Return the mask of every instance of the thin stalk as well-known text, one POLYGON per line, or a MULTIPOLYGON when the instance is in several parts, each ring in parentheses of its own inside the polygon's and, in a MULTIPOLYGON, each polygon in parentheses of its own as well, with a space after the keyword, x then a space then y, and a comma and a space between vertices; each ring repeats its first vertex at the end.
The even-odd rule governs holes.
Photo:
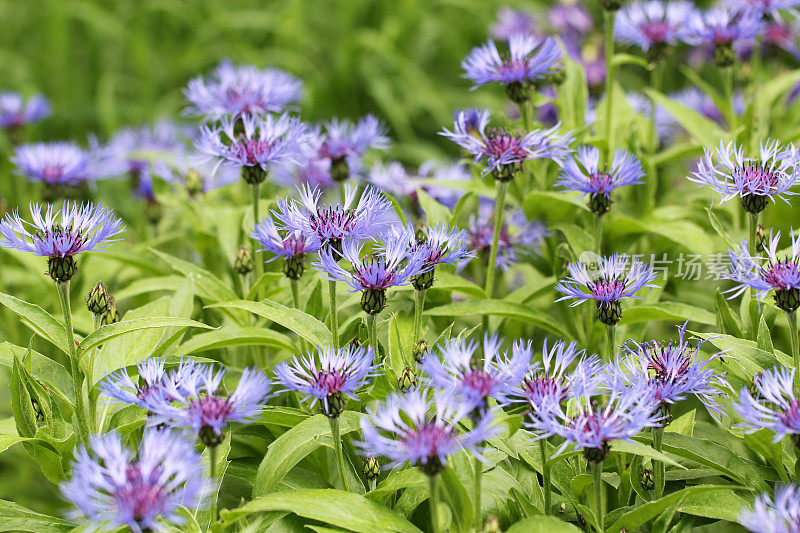
POLYGON ((474 507, 475 531, 481 531, 483 523, 482 522, 481 499, 481 486, 483 470, 483 464, 477 457, 473 458, 474 464, 474 485, 473 489, 474 493, 474 507))
POLYGON ((346 192, 345 181, 340 181, 339 180, 338 185, 340 196, 340 202, 342 206, 345 206, 346 194, 346 192))
POLYGON ((426 295, 426 290, 419 290, 415 289, 415 305, 414 328, 413 342, 417 342, 421 339, 422 331, 422 316, 424 308, 424 304, 426 295))
POLYGON ((594 234, 594 250, 598 255, 602 255, 602 243, 603 235, 604 215, 595 215, 594 234))
MULTIPOLYGON (((252 195, 251 197, 254 221, 254 225, 259 222, 260 184, 255 184, 250 186, 252 195)), ((264 271, 263 262, 261 258, 261 253, 257 251, 258 249, 254 244, 253 248, 254 272, 254 283, 258 283, 262 276, 264 271)), ((257 299, 261 300, 262 290, 260 287, 257 292, 257 299)))
POLYGON ((498 252, 498 248, 499 236, 503 222, 505 197, 508 187, 508 181, 498 181, 496 183, 496 195, 493 233, 487 272, 485 290, 487 297, 491 299, 493 297, 496 269, 496 263, 498 252))
POLYGON ((539 442, 540 456, 542 464, 542 469, 544 500, 544 511, 545 515, 550 515, 552 509, 551 494, 550 471, 549 466, 547 466, 546 439, 540 439, 539 442))
POLYGON ((729 124, 730 131, 734 131, 737 127, 737 117, 733 103, 734 81, 734 70, 733 66, 720 69, 723 80, 723 96, 725 100, 724 104, 729 124))
MULTIPOLYGON (((89 409, 89 427, 92 433, 98 430, 96 418, 97 402, 97 396, 93 396, 89 393, 89 400, 90 404, 89 409)), ((95 359, 100 347, 93 348, 89 362, 87 377, 88 383, 92 383, 93 379, 93 374, 95 359)), ((93 314, 93 331, 96 331, 101 325, 101 315, 93 314)))
POLYGON ((56 284, 62 310, 69 351, 70 369, 73 381, 76 402, 75 409, 77 424, 75 431, 79 443, 88 444, 88 437, 89 431, 87 417, 87 412, 83 394, 83 373, 80 367, 79 358, 75 344, 69 296, 70 288, 70 281, 58 282, 56 284))
POLYGON ((217 487, 212 496, 212 501, 211 505, 213 514, 215 520, 219 520, 218 500, 219 484, 216 478, 218 450, 217 446, 209 446, 207 448, 209 452, 209 474, 212 484, 217 487))
POLYGON ((346 474, 340 431, 340 422, 338 416, 329 418, 336 460, 339 476, 341 477, 344 488, 350 493, 352 490, 349 478, 346 474))
POLYGON ((338 351, 339 347, 339 332, 337 310, 337 302, 336 281, 329 281, 329 308, 330 328, 333 340, 334 349, 338 351))
MULTIPOLYGON (((653 460, 654 488, 656 500, 663 496, 665 483, 665 464, 661 461, 653 460)), ((661 452, 663 439, 664 427, 652 427, 653 447, 656 451, 661 452)))
POLYGON ((616 347, 615 338, 615 334, 616 326, 606 325, 608 357, 608 361, 612 360, 615 354, 616 347))
POLYGON ((798 339, 797 318, 796 311, 786 313, 790 334, 791 349, 795 371, 794 387, 796 394, 800 394, 800 346, 798 343, 798 339))
POLYGON ((525 133, 530 132, 530 115, 529 100, 525 101, 520 103, 519 102, 518 107, 520 114, 522 125, 525 133))
POLYGON ((755 257, 757 252, 757 228, 759 220, 759 213, 748 213, 748 224, 749 234, 748 247, 748 251, 751 257, 755 257))
POLYGON ((599 528, 599 533, 605 532, 604 525, 605 512, 603 506, 603 487, 602 482, 603 462, 602 460, 597 462, 591 462, 593 473, 594 503, 594 510, 599 528))
MULTIPOLYGON (((650 117, 650 127, 649 150, 651 154, 655 154, 658 149, 659 140, 655 122, 657 106, 655 100, 651 100, 650 117)), ((657 60, 650 72, 651 87, 656 91, 661 93, 663 76, 662 62, 657 60)), ((654 180, 655 176, 652 177, 654 180)))
POLYGON ((612 121, 614 92, 615 66, 613 62, 614 54, 614 28, 616 11, 606 10, 604 13, 605 56, 607 74, 606 72, 605 94, 606 98, 606 113, 605 136, 607 143, 607 160, 611 159, 614 149, 612 121))
POLYGON ((299 284, 299 280, 291 279, 290 282, 293 300, 293 304, 296 309, 302 310, 300 305, 299 284))
POLYGON ((429 476, 430 497, 429 500, 431 524, 433 533, 441 533, 441 528, 438 517, 439 495, 439 482, 438 475, 429 476))
POLYGON ((373 348, 376 358, 379 354, 379 350, 377 334, 377 330, 376 315, 372 314, 366 314, 366 322, 368 334, 368 341, 370 345, 373 348))

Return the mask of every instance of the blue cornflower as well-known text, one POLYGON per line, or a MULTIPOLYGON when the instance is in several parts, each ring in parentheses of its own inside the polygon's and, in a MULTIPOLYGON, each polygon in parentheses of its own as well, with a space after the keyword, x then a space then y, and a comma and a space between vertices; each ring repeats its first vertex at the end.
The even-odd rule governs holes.
POLYGON ((765 24, 761 13, 753 9, 744 9, 729 4, 725 4, 703 11, 693 11, 686 22, 686 28, 685 41, 695 46, 710 44, 714 46, 714 56, 717 66, 727 67, 733 64, 736 58, 734 46, 751 43, 764 31, 765 24))
POLYGON ((263 219, 255 226, 250 235, 252 239, 256 240, 263 248, 258 251, 268 251, 275 255, 267 263, 282 256, 284 261, 282 270, 287 277, 296 281, 303 275, 305 254, 317 251, 320 246, 306 237, 298 230, 279 232, 271 216, 263 219))
POLYGON ((182 435, 169 430, 147 428, 144 433, 137 453, 123 447, 120 435, 114 432, 92 438, 90 450, 82 447, 77 450, 71 479, 61 484, 61 494, 78 509, 70 513, 71 517, 85 522, 90 530, 114 530, 124 527, 135 533, 169 530, 171 525, 182 525, 185 521, 180 512, 181 508, 197 509, 206 505, 211 491, 210 483, 204 476, 202 458, 195 450, 193 444, 182 435))
POLYGON ((525 160, 546 158, 554 160, 560 165, 565 157, 571 153, 569 146, 573 139, 570 133, 558 135, 559 125, 546 130, 536 130, 523 134, 503 128, 487 128, 491 114, 485 110, 478 113, 477 129, 467 120, 471 117, 464 112, 458 114, 452 132, 445 128, 441 133, 473 155, 475 164, 484 159, 487 168, 481 174, 493 173, 495 179, 506 181, 512 179, 525 160))
POLYGON ((535 35, 539 33, 539 29, 535 17, 529 12, 504 6, 498 10, 496 22, 491 27, 490 31, 493 37, 499 40, 508 41, 513 35, 526 34, 535 35))
POLYGON ((475 255, 468 247, 469 237, 465 231, 456 229, 450 229, 446 224, 438 223, 434 226, 423 226, 416 232, 411 224, 401 227, 393 226, 390 231, 392 240, 405 240, 408 244, 410 251, 416 251, 422 254, 424 258, 422 273, 412 278, 412 282, 416 290, 426 290, 432 287, 435 280, 435 269, 438 265, 447 264, 456 266, 465 261, 472 259, 475 255))
POLYGON ((48 204, 43 217, 41 205, 31 203, 29 207, 33 222, 22 221, 16 208, 12 213, 7 213, 0 223, 0 246, 10 249, 15 249, 48 258, 48 273, 57 282, 65 282, 70 280, 77 269, 76 254, 92 250, 101 250, 112 240, 111 238, 125 230, 121 220, 114 217, 113 212, 99 204, 95 205, 90 202, 79 204, 65 201, 61 210, 54 212, 53 204, 48 204), (30 226, 32 232, 25 227, 30 226))
POLYGON ((152 402, 151 397, 160 396, 166 394, 166 381, 170 380, 175 381, 176 376, 182 376, 184 373, 174 373, 168 374, 165 367, 165 359, 156 357, 143 360, 136 364, 138 376, 136 383, 126 370, 122 369, 110 374, 100 382, 100 389, 103 393, 112 398, 124 403, 136 405, 145 409, 152 402))
MULTIPOLYGON (((656 105, 654 114, 653 111, 653 101, 648 97, 640 93, 630 92, 626 94, 626 101, 631 108, 637 113, 649 120, 652 116, 655 127, 656 134, 661 144, 667 144, 676 138, 682 131, 680 125, 670 113, 662 105, 656 105)), ((593 116, 596 112, 593 108, 591 112, 593 116)), ((589 121, 587 112, 587 122, 589 121)))
POLYGON ((425 262, 427 255, 424 250, 416 250, 410 246, 407 239, 389 234, 385 238, 384 243, 371 254, 362 259, 361 255, 363 244, 355 240, 348 239, 343 242, 341 255, 330 247, 323 247, 318 254, 318 258, 312 265, 327 280, 347 283, 350 287, 349 292, 362 291, 361 306, 366 313, 372 315, 380 313, 387 305, 386 290, 392 287, 407 285, 413 277, 425 272, 425 262), (350 263, 351 271, 346 270, 338 264, 342 258, 350 263))
POLYGON ((198 77, 190 81, 184 93, 191 105, 188 109, 188 113, 219 119, 226 115, 236 118, 246 115, 260 115, 266 112, 280 112, 289 104, 300 99, 302 90, 302 82, 286 72, 276 69, 260 69, 254 66, 235 66, 226 60, 218 65, 209 78, 198 77))
POLYGON ((740 244, 738 252, 734 249, 729 250, 730 264, 730 272, 725 277, 734 281, 739 285, 727 291, 733 293, 731 297, 735 297, 750 289, 755 289, 758 300, 763 300, 772 289, 776 306, 782 310, 789 312, 795 311, 800 305, 800 233, 796 237, 792 229, 792 244, 790 254, 786 254, 782 260, 778 256, 778 246, 780 239, 780 231, 773 236, 770 232, 769 243, 764 247, 767 254, 767 263, 762 265, 758 258, 752 257, 749 252, 747 240, 743 238, 740 244))
POLYGON ((658 403, 645 383, 629 384, 617 373, 609 373, 600 380, 593 365, 578 365, 573 374, 571 385, 573 396, 569 412, 555 405, 548 411, 531 418, 530 426, 536 438, 545 438, 555 434, 566 440, 556 454, 558 455, 571 444, 582 451, 587 460, 594 462, 602 461, 610 450, 610 443, 615 440, 630 440, 644 428, 657 426, 660 422, 658 403))
POLYGON ((800 487, 793 483, 783 486, 776 484, 774 494, 774 502, 766 492, 755 498, 753 509, 746 509, 741 512, 738 519, 743 526, 753 533, 797 533, 800 529, 800 487))
POLYGON ((222 118, 219 125, 202 125, 200 136, 195 143, 196 148, 210 159, 217 158, 217 165, 223 164, 241 168, 243 180, 252 185, 263 182, 272 165, 292 160, 296 157, 298 146, 304 142, 306 135, 306 126, 295 117, 285 114, 276 117, 268 114, 263 116, 245 115, 240 118, 226 116, 222 118), (237 124, 241 124, 241 131, 237 130, 237 124))
POLYGON ((427 376, 430 386, 463 396, 469 402, 482 408, 486 406, 487 398, 492 398, 501 403, 509 403, 508 395, 514 391, 530 368, 532 349, 530 341, 517 340, 513 345, 510 353, 501 349, 504 340, 496 335, 485 335, 482 348, 483 362, 474 359, 478 348, 478 343, 459 339, 447 339, 439 348, 440 356, 428 353, 422 358, 421 367, 427 376))
POLYGON ((362 167, 361 159, 369 148, 380 149, 387 149, 390 140, 385 136, 386 128, 377 118, 371 115, 367 115, 354 124, 350 121, 334 119, 324 124, 325 131, 319 153, 321 157, 330 160, 330 176, 335 182, 345 181, 348 177, 359 175, 362 167))
POLYGON ((49 116, 51 111, 49 103, 46 98, 40 95, 31 96, 26 103, 20 94, 8 92, 4 92, 0 94, 0 128, 5 129, 10 129, 19 128, 27 124, 39 121, 49 116))
POLYGON ((621 365, 613 367, 612 371, 621 372, 623 378, 633 382, 643 382, 651 389, 656 401, 660 402, 663 409, 667 410, 669 406, 685 399, 687 395, 695 395, 705 406, 717 421, 724 411, 718 400, 727 396, 726 391, 731 388, 724 376, 708 366, 713 361, 722 357, 725 352, 719 352, 707 358, 700 358, 700 349, 703 343, 702 339, 694 348, 685 338, 686 323, 679 328, 679 337, 677 343, 652 341, 639 343, 631 339, 624 347, 627 356, 621 365))
POLYGON ((282 225, 281 229, 288 231, 299 231, 316 246, 324 248, 331 248, 340 254, 343 239, 363 240, 373 237, 385 226, 387 216, 392 208, 390 203, 383 194, 373 187, 366 186, 356 204, 357 189, 346 185, 343 205, 330 204, 326 206, 321 203, 321 190, 305 185, 298 186, 299 200, 284 198, 277 199, 277 210, 272 213, 282 225))
MULTIPOLYGON (((670 94, 670 98, 679 103, 685 107, 693 110, 705 117, 718 123, 722 124, 725 119, 721 111, 714 100, 706 93, 695 87, 689 87, 679 92, 670 94)), ((737 115, 741 115, 744 111, 745 107, 744 96, 741 91, 736 91, 732 99, 734 111, 737 115)))
POLYGON ((211 447, 219 445, 225 437, 224 429, 232 422, 246 422, 252 420, 259 412, 269 397, 271 385, 267 375, 257 370, 248 368, 244 369, 236 388, 232 393, 224 394, 221 389, 225 368, 215 371, 212 365, 197 368, 181 378, 180 382, 169 380, 165 382, 165 393, 148 399, 147 408, 151 415, 148 421, 153 426, 164 424, 170 427, 181 427, 190 429, 198 436, 203 444, 211 447))
POLYGON ((529 33, 521 33, 508 36, 508 56, 502 58, 493 40, 489 40, 481 46, 473 49, 462 62, 466 77, 474 82, 474 89, 491 82, 498 82, 505 85, 509 98, 515 102, 520 103, 529 99, 531 86, 554 72, 562 54, 561 48, 552 37, 539 38, 529 33))
POLYGON ((600 154, 599 149, 589 146, 583 146, 577 149, 577 159, 568 158, 564 165, 557 185, 570 190, 581 192, 581 196, 590 195, 589 206, 593 213, 599 216, 603 215, 609 211, 612 201, 609 194, 619 187, 641 183, 644 176, 644 171, 638 158, 632 154, 622 149, 616 149, 610 167, 600 167, 600 154))
POLYGON ((18 173, 33 182, 40 182, 47 186, 54 187, 78 185, 96 178, 96 167, 89 152, 70 142, 50 142, 22 145, 16 148, 11 160, 17 167, 18 173))
POLYGON ((744 157, 744 147, 732 141, 726 145, 721 142, 716 151, 716 164, 711 150, 705 149, 705 155, 698 163, 697 169, 688 179, 694 182, 711 187, 713 191, 721 195, 720 204, 738 196, 746 211, 756 214, 765 209, 769 201, 774 202, 776 197, 786 201, 784 195, 796 194, 789 190, 800 180, 800 173, 796 169, 800 160, 800 154, 794 144, 783 146, 776 140, 769 139, 761 144, 759 157, 744 157))
MULTIPOLYGON (((440 161, 428 160, 421 164, 418 171, 420 176, 426 178, 432 178, 448 183, 459 181, 470 181, 472 177, 470 172, 466 165, 459 163, 452 163, 445 161, 440 161)), ((464 192, 455 186, 440 185, 424 185, 423 187, 429 195, 440 203, 451 209, 455 207, 464 194, 464 192)))
POLYGON ((316 354, 309 354, 300 360, 295 356, 291 362, 281 362, 275 368, 275 375, 279 382, 288 390, 295 390, 306 395, 305 399, 312 398, 312 406, 319 401, 322 412, 330 418, 338 417, 345 408, 346 398, 357 400, 356 392, 367 385, 378 369, 378 365, 372 363, 375 356, 372 346, 365 347, 350 345, 337 350, 330 346, 321 347, 316 354))
POLYGON ((694 12, 695 8, 692 2, 681 0, 674 1, 656 0, 642 0, 627 4, 616 16, 615 39, 640 47, 653 59, 660 58, 664 53, 667 46, 676 45, 687 33, 686 25, 689 18, 694 12))
POLYGON ((733 8, 745 10, 755 10, 763 17, 768 17, 778 19, 778 10, 789 9, 800 7, 800 0, 730 0, 729 2, 733 8))
POLYGON ((767 429, 775 433, 773 441, 777 442, 787 435, 791 435, 795 440, 800 433, 800 401, 795 394, 793 386, 796 368, 775 367, 764 371, 754 376, 752 382, 753 391, 743 388, 740 392, 739 401, 734 404, 734 409, 745 421, 740 425, 746 433, 752 433, 763 429, 767 429))
POLYGON ((636 293, 644 287, 657 287, 651 283, 657 276, 650 265, 646 264, 635 258, 631 261, 626 254, 615 254, 609 257, 598 257, 598 262, 596 271, 590 272, 588 264, 580 260, 568 264, 569 277, 556 283, 555 289, 566 295, 555 301, 575 299, 571 306, 576 306, 588 300, 596 301, 598 320, 608 325, 615 325, 622 317, 622 309, 620 301, 624 299, 639 299, 636 293))
POLYGON ((385 191, 398 199, 406 197, 413 197, 416 195, 417 185, 412 181, 411 177, 401 163, 394 161, 376 162, 372 167, 367 178, 371 184, 385 191))
POLYGON ((429 390, 422 388, 414 388, 403 394, 391 393, 382 404, 367 409, 368 416, 362 418, 360 423, 363 440, 356 444, 367 456, 384 456, 391 461, 383 468, 389 468, 409 462, 411 466, 420 466, 424 473, 431 476, 438 474, 446 467, 448 457, 462 449, 469 450, 480 458, 479 445, 496 434, 499 428, 492 426, 494 416, 491 411, 479 411, 478 416, 470 430, 459 434, 458 423, 473 413, 474 405, 455 395, 437 391, 431 395, 429 390))
MULTIPOLYGON (((524 214, 521 210, 514 210, 504 218, 505 222, 500 231, 498 243, 498 253, 496 266, 505 271, 512 267, 520 259, 520 254, 527 254, 538 253, 546 238, 551 235, 545 224, 540 221, 528 221, 524 214)), ((468 231, 468 247, 473 250, 476 257, 487 258, 491 247, 493 234, 493 218, 494 202, 480 202, 477 215, 470 216, 468 231)))

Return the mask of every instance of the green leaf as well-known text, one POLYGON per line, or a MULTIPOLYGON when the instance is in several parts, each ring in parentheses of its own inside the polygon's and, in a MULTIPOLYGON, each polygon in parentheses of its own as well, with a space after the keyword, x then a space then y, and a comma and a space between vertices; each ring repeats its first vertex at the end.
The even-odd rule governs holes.
POLYGON ((255 327, 243 328, 232 326, 226 326, 216 330, 195 335, 184 342, 180 347, 179 353, 192 353, 218 349, 233 346, 256 345, 270 346, 292 352, 295 348, 291 338, 283 334, 268 329, 255 327))
MULTIPOLYGON (((31 349, 28 361, 30 367, 29 371, 33 377, 48 386, 51 392, 55 393, 64 401, 70 404, 74 402, 72 379, 67 370, 59 363, 31 349)), ((4 341, 0 346, 0 364, 11 368, 15 357, 21 358, 28 353, 28 349, 4 341)))
POLYGON ((71 523, 54 516, 38 513, 12 502, 0 500, 0 531, 26 531, 36 533, 61 533, 71 531, 75 526, 71 523))
POLYGON ((662 107, 668 111, 684 128, 693 137, 704 146, 714 146, 718 145, 721 139, 727 139, 726 135, 717 123, 701 115, 695 111, 687 108, 680 104, 676 101, 652 89, 645 89, 645 91, 653 100, 657 105, 662 107))
POLYGON ((441 316, 458 317, 478 315, 500 316, 530 323, 556 334, 565 339, 571 338, 570 334, 559 322, 555 320, 546 312, 521 304, 493 299, 474 300, 455 302, 426 310, 424 314, 430 316, 441 316))
POLYGON ((778 75, 764 82, 755 93, 755 99, 759 108, 765 109, 772 105, 777 99, 797 85, 800 80, 800 70, 793 70, 778 75))
POLYGON ((287 307, 269 300, 261 302, 252 302, 244 300, 238 300, 207 306, 214 308, 233 308, 245 310, 273 321, 301 336, 315 346, 323 346, 332 344, 332 336, 327 326, 315 318, 299 310, 287 307))
MULTIPOLYGON (((442 268, 437 268, 435 275, 435 280, 432 289, 437 290, 443 290, 453 292, 458 292, 474 298, 485 298, 485 292, 483 288, 473 282, 442 268)), ((406 285, 396 288, 397 291, 410 291, 414 290, 412 285, 406 285)))
POLYGON ((506 530, 506 533, 580 533, 582 530, 570 523, 561 520, 552 516, 537 516, 524 519, 513 524, 510 528, 506 530))
POLYGON ((582 211, 588 213, 590 212, 587 206, 578 199, 579 194, 566 192, 565 193, 555 192, 531 192, 525 199, 523 203, 523 209, 526 216, 530 219, 546 218, 550 220, 568 220, 575 217, 576 212, 582 211))
POLYGON ((438 223, 448 224, 450 220, 451 214, 448 208, 435 200, 424 190, 418 187, 417 192, 417 196, 420 206, 425 213, 426 217, 426 222, 429 226, 433 226, 438 223))
POLYGON ((615 66, 620 66, 628 64, 636 65, 641 67, 644 69, 649 71, 651 67, 649 63, 646 59, 642 57, 623 53, 619 53, 614 55, 612 61, 615 66))
POLYGON ((635 306, 625 309, 620 325, 635 324, 633 323, 661 320, 685 322, 688 319, 699 324, 712 325, 716 325, 716 319, 715 315, 701 308, 686 304, 677 302, 662 302, 652 305, 641 305, 635 306))
POLYGON ((358 494, 331 489, 307 489, 278 493, 258 497, 234 510, 223 510, 221 514, 224 521, 229 524, 251 514, 272 511, 288 511, 308 519, 343 528, 349 531, 360 533, 391 532, 404 533, 421 533, 421 530, 400 515, 384 506, 369 500, 358 494))
POLYGON ((774 353, 774 347, 772 341, 771 335, 764 316, 760 314, 759 324, 756 342, 757 342, 757 347, 762 350, 769 353, 774 353))
POLYGON ((719 220, 719 219, 710 208, 706 208, 709 220, 713 228, 721 238, 725 241, 726 245, 730 248, 736 248, 736 245, 733 239, 728 233, 725 228, 727 226, 719 220))
POLYGON ((717 329, 723 332, 740 338, 744 336, 743 334, 741 321, 738 315, 734 314, 726 298, 717 290, 715 297, 715 304, 717 319, 717 329))
POLYGON ((758 348, 754 341, 741 339, 728 335, 723 335, 711 333, 703 333, 691 332, 696 336, 706 340, 721 350, 727 350, 724 358, 733 372, 748 381, 757 373, 777 365, 792 367, 792 361, 789 356, 778 350, 768 352, 758 348))
POLYGON ((5 306, 25 320, 26 324, 36 333, 53 344, 66 354, 69 355, 70 351, 70 340, 67 336, 64 325, 46 311, 37 305, 29 303, 4 293, 0 292, 0 304, 5 306))
POLYGON ((643 218, 635 218, 625 215, 616 214, 607 224, 606 228, 608 232, 616 236, 647 234, 655 234, 675 243, 693 252, 703 255, 710 255, 713 251, 713 247, 705 232, 700 226, 686 220, 669 220, 655 215, 643 218))
POLYGON ((633 454, 652 459, 655 459, 670 465, 677 467, 681 469, 685 469, 685 467, 676 462, 676 461, 663 453, 659 452, 650 446, 637 441, 623 441, 613 441, 612 448, 614 451, 633 454))
POLYGON ((233 289, 212 273, 194 264, 154 249, 149 250, 157 256, 170 265, 171 268, 187 277, 192 276, 194 280, 197 291, 200 296, 209 302, 214 303, 237 299, 237 296, 233 289))
POLYGON ((208 329, 214 329, 206 324, 189 319, 182 318, 164 317, 155 316, 151 317, 128 320, 102 326, 91 333, 80 342, 80 346, 84 352, 92 349, 114 338, 136 331, 144 329, 173 327, 184 328, 194 327, 208 329))

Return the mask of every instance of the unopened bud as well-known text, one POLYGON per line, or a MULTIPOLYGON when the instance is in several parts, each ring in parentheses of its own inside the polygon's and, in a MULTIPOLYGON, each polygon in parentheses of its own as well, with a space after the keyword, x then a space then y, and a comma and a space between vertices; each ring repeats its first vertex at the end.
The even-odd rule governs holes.
POLYGON ((110 293, 107 298, 108 302, 106 311, 102 314, 100 324, 105 325, 112 324, 120 321, 121 320, 115 299, 110 293))
POLYGON ((195 196, 202 193, 204 190, 204 183, 202 178, 194 169, 189 169, 186 174, 184 181, 184 185, 187 191, 190 196, 195 196))
POLYGON ((640 482, 643 489, 646 490, 653 490, 655 487, 655 483, 654 476, 652 471, 648 469, 642 469, 640 482))
POLYGON ((241 275, 246 275, 253 271, 254 265, 252 254, 249 248, 242 246, 237 251, 234 263, 234 271, 241 275))
POLYGON ((482 533, 501 533, 502 531, 500 522, 497 516, 491 514, 487 519, 483 526, 482 533))
POLYGON ((380 463, 376 457, 369 456, 365 459, 363 463, 363 473, 365 477, 369 480, 375 479, 379 476, 381 469, 380 463))
POLYGON ((86 301, 87 307, 90 312, 95 315, 99 315, 103 314, 107 311, 108 307, 109 294, 106 287, 102 282, 98 282, 91 290, 86 301))
POLYGON ((429 351, 429 347, 425 339, 419 339, 414 345, 412 351, 412 355, 417 363, 421 362, 423 355, 429 351))
POLYGON ((418 383, 417 377, 413 370, 409 366, 405 366, 402 370, 398 378, 398 389, 402 392, 407 392, 417 387, 418 383))

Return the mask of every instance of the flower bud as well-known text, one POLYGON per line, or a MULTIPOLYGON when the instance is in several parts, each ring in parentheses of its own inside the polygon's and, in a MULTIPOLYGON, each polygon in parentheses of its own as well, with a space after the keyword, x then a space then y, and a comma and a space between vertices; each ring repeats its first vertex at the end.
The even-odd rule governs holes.
POLYGON ((144 214, 145 218, 150 224, 155 225, 162 219, 163 215, 163 207, 157 200, 153 199, 149 199, 145 202, 144 209, 144 214))
POLYGON ((86 302, 88 310, 94 315, 102 315, 108 310, 108 304, 109 294, 106 287, 102 282, 98 282, 91 290, 87 299, 86 302))
POLYGON ((193 197, 200 194, 204 191, 204 184, 203 180, 199 174, 193 169, 189 169, 186 174, 184 181, 184 185, 186 189, 188 194, 193 197))
POLYGON ((613 202, 608 194, 596 193, 591 195, 588 205, 591 212, 597 216, 601 216, 607 213, 610 209, 611 205, 613 202))
POLYGON ((425 339, 419 339, 414 345, 412 349, 412 355, 417 363, 421 362, 423 355, 429 351, 429 347, 425 339))
POLYGON ((108 302, 106 311, 102 314, 100 324, 105 325, 112 324, 120 321, 122 317, 120 317, 115 299, 110 293, 107 298, 108 302))
POLYGON ((766 253, 768 249, 768 238, 766 232, 765 225, 762 223, 758 223, 756 233, 756 251, 766 253))
POLYGON ((61 257, 53 256, 48 258, 48 275, 57 283, 64 283, 70 281, 78 270, 77 262, 74 256, 68 255, 70 256, 61 257))
POLYGON ((431 269, 412 278, 412 284, 416 290, 425 290, 429 289, 434 285, 435 277, 435 269, 431 269))
POLYGON ((611 301, 607 302, 597 301, 597 319, 604 324, 610 326, 616 325, 622 317, 622 307, 620 301, 611 301))
POLYGON ((757 214, 764 210, 767 206, 769 202, 769 197, 765 195, 751 194, 747 194, 741 197, 741 204, 748 213, 757 214))
POLYGON ((587 461, 591 462, 596 463, 603 461, 610 452, 610 446, 607 442, 603 442, 602 446, 598 448, 583 448, 583 454, 587 461))
POLYGON ((482 533, 502 533, 501 525, 499 519, 494 515, 490 515, 487 519, 483 526, 482 533))
POLYGON ((286 277, 292 280, 298 280, 301 278, 304 271, 304 262, 305 254, 301 253, 294 256, 288 256, 284 258, 284 262, 282 266, 282 271, 286 277))
POLYGON ((362 291, 361 304, 362 309, 366 314, 375 315, 381 312, 387 305, 386 289, 369 289, 362 291))
POLYGON ((320 402, 320 406, 321 412, 330 418, 336 418, 346 409, 346 398, 340 391, 332 394, 328 394, 325 401, 320 402))
POLYGON ((607 11, 615 11, 619 10, 625 0, 598 0, 598 3, 607 11))
POLYGON ((417 377, 413 370, 409 366, 405 366, 398 377, 398 389, 404 393, 409 391, 417 387, 418 383, 417 377))
POLYGON ((782 310, 789 313, 796 311, 800 306, 800 289, 799 289, 793 287, 788 289, 773 290, 773 295, 774 301, 777 307, 782 310))
POLYGON ((260 165, 256 165, 252 166, 243 166, 241 171, 243 180, 248 184, 252 186, 260 184, 266 180, 267 175, 267 171, 263 169, 260 165))
POLYGON ((641 474, 640 484, 644 490, 653 490, 655 487, 655 482, 654 478, 653 473, 650 469, 642 469, 641 474))
POLYGON ((249 248, 242 246, 237 251, 234 264, 234 271, 241 275, 246 275, 253 271, 254 267, 254 263, 252 255, 249 248))
POLYGON ((506 94, 510 100, 517 104, 523 103, 530 99, 531 87, 529 83, 516 82, 512 82, 506 85, 506 94))
POLYGON ((211 426, 206 425, 200 428, 198 437, 201 443, 207 447, 215 447, 222 443, 225 438, 224 432, 217 434, 211 426))
POLYGON ((379 476, 381 469, 380 464, 377 458, 372 456, 368 456, 363 462, 363 473, 365 477, 369 480, 375 479, 379 476))
POLYGON ((348 180, 350 172, 346 157, 342 156, 341 157, 331 158, 330 173, 332 179, 336 182, 342 182, 348 180))

